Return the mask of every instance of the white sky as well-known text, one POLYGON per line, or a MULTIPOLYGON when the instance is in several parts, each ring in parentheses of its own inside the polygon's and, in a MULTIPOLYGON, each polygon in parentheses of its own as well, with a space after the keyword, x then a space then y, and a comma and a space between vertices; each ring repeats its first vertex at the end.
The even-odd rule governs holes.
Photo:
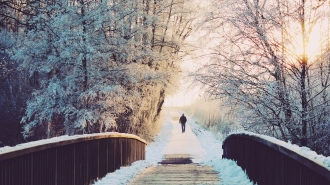
POLYGON ((204 92, 201 88, 196 85, 192 85, 192 78, 187 76, 192 72, 197 70, 204 62, 209 60, 208 56, 200 57, 201 55, 205 55, 208 51, 209 46, 217 43, 212 43, 205 39, 201 43, 201 35, 205 35, 207 32, 198 30, 192 33, 186 40, 190 44, 194 45, 194 47, 199 46, 194 51, 190 51, 191 48, 184 48, 189 50, 189 54, 183 58, 183 60, 180 65, 183 73, 182 78, 180 82, 180 86, 178 89, 176 94, 172 95, 167 95, 165 101, 164 106, 168 107, 173 106, 179 107, 182 106, 187 106, 191 104, 196 99, 200 96, 204 94, 204 92))
POLYGON ((188 77, 189 72, 191 72, 197 69, 198 67, 198 63, 190 59, 187 59, 182 62, 181 66, 183 73, 178 90, 177 90, 176 94, 172 95, 168 95, 165 99, 164 106, 169 107, 173 106, 177 107, 186 106, 190 105, 196 99, 203 94, 203 90, 198 86, 196 85, 192 85, 191 77, 188 77))

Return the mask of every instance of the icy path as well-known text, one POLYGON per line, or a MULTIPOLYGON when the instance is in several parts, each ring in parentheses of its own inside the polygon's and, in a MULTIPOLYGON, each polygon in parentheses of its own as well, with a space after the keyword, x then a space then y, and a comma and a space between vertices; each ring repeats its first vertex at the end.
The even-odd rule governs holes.
POLYGON ((95 183, 101 185, 108 185, 112 184, 116 185, 123 184, 127 184, 138 175, 143 173, 148 167, 160 165, 157 163, 164 159, 164 155, 173 154, 189 154, 193 159, 193 163, 199 163, 203 165, 211 166, 214 170, 219 172, 219 176, 221 180, 221 185, 253 185, 247 177, 244 172, 234 161, 222 159, 222 142, 216 139, 213 134, 203 129, 196 125, 194 120, 187 116, 188 121, 186 125, 186 132, 181 134, 181 126, 178 122, 178 117, 180 117, 181 113, 173 111, 166 112, 166 119, 163 125, 163 127, 160 133, 156 138, 154 142, 146 146, 146 160, 133 163, 130 167, 122 167, 113 173, 109 173, 107 176, 95 183), (171 119, 175 117, 175 121, 171 119))

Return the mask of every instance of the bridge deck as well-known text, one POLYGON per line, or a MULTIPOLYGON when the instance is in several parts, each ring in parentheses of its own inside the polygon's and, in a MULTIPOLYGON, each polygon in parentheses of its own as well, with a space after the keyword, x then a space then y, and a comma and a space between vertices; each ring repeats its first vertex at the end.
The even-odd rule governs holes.
POLYGON ((192 163, 192 161, 189 155, 179 154, 169 154, 165 156, 165 160, 161 161, 159 166, 155 166, 148 168, 145 172, 134 179, 130 183, 131 185, 148 184, 219 184, 220 180, 218 176, 218 172, 213 171, 210 166, 204 166, 196 163, 192 163))

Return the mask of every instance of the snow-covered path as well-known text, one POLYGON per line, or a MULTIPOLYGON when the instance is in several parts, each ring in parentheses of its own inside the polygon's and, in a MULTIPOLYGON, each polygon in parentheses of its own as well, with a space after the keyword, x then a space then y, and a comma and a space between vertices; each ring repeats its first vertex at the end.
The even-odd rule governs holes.
POLYGON ((106 177, 94 183, 104 185, 113 184, 117 185, 122 184, 127 184, 138 175, 143 173, 148 167, 161 165, 157 163, 163 160, 165 155, 172 154, 187 154, 191 156, 194 163, 199 163, 203 165, 211 166, 213 170, 218 171, 221 185, 232 185, 236 184, 245 185, 253 185, 247 177, 244 172, 234 161, 222 159, 222 142, 216 139, 213 134, 203 129, 195 123, 193 119, 189 117, 186 126, 186 132, 181 134, 181 126, 178 122, 178 118, 181 116, 181 112, 171 111, 166 111, 166 119, 160 134, 156 137, 155 142, 149 144, 146 148, 146 160, 142 161, 138 161, 127 167, 122 167, 113 173, 109 173, 106 177))
POLYGON ((193 123, 193 120, 188 119, 186 126, 185 133, 182 133, 181 125, 178 120, 177 118, 181 116, 182 115, 177 112, 171 111, 169 113, 172 118, 172 130, 171 137, 165 148, 164 155, 171 154, 185 154, 190 155, 194 163, 198 163, 203 160, 202 159, 205 153, 204 149, 201 145, 198 138, 196 136, 192 131, 191 127, 189 123, 193 123))

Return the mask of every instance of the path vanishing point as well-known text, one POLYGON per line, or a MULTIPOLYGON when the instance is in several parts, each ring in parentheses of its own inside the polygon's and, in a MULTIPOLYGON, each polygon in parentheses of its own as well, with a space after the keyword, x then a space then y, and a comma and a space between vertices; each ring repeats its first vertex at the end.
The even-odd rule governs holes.
POLYGON ((155 185, 164 184, 219 184, 220 180, 218 176, 218 172, 212 170, 211 166, 206 166, 199 164, 203 156, 204 150, 200 144, 199 140, 194 134, 191 129, 189 125, 189 118, 186 127, 186 132, 184 133, 181 132, 181 126, 178 121, 180 115, 176 112, 171 112, 173 128, 172 135, 170 140, 165 150, 164 159, 163 161, 160 161, 158 166, 153 166, 146 169, 145 171, 130 182, 130 185, 155 184, 155 185))

